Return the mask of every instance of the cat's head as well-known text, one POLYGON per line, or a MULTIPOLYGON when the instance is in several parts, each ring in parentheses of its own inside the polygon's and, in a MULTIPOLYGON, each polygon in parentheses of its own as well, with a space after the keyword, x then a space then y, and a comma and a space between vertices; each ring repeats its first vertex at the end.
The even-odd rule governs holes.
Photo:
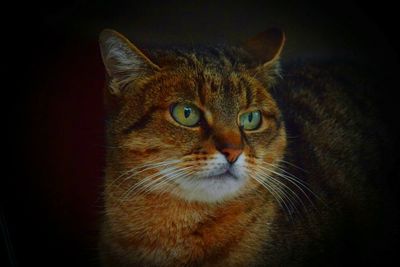
POLYGON ((221 47, 194 49, 176 49, 142 52, 122 35, 112 30, 104 30, 100 37, 101 52, 108 78, 105 94, 110 116, 108 127, 108 140, 110 148, 107 165, 110 171, 107 178, 108 182, 122 186, 126 197, 149 192, 171 194, 190 201, 217 202, 237 196, 249 190, 257 190, 266 179, 274 172, 276 164, 282 159, 286 145, 285 129, 278 106, 269 92, 279 73, 279 58, 284 42, 284 35, 280 30, 270 29, 250 39, 241 46, 225 48, 221 47))

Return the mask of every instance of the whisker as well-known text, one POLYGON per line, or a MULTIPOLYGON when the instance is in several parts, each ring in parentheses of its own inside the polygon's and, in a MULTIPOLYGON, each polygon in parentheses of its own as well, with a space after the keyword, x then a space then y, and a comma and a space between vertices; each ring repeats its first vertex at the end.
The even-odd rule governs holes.
POLYGON ((266 183, 261 179, 256 176, 249 173, 249 176, 252 178, 265 188, 273 197, 277 202, 280 207, 284 210, 290 215, 291 215, 289 206, 279 193, 279 192, 276 191, 276 187, 271 187, 271 185, 266 183))
POLYGON ((299 197, 296 192, 295 192, 289 187, 284 183, 278 180, 264 171, 262 171, 262 166, 257 166, 259 170, 258 171, 259 174, 261 178, 265 179, 265 181, 268 181, 273 184, 278 188, 280 189, 282 193, 288 200, 291 203, 294 210, 297 210, 297 206, 295 205, 296 201, 296 199, 301 202, 302 202, 301 198, 299 198, 299 197))
POLYGON ((119 186, 124 182, 139 174, 149 170, 154 169, 158 167, 162 167, 181 162, 178 160, 166 160, 168 161, 157 162, 155 161, 151 163, 142 164, 135 167, 123 173, 113 181, 110 184, 110 186, 114 186, 117 182, 123 179, 117 186, 119 186), (129 176, 124 178, 126 175, 130 174, 129 176), (134 171, 139 170, 141 171, 136 172, 134 171))
MULTIPOLYGON (((317 197, 315 193, 306 185, 295 178, 292 177, 281 173, 277 171, 275 171, 264 166, 257 166, 282 178, 294 185, 297 189, 299 189, 313 206, 314 206, 314 203, 309 196, 303 189, 304 188, 316 197, 317 197)), ((270 166, 272 166, 271 163, 270 166)))
POLYGON ((303 207, 305 208, 304 202, 302 200, 292 189, 282 182, 278 180, 272 176, 265 173, 262 173, 261 176, 272 183, 278 188, 279 188, 284 196, 286 196, 291 205, 292 209, 293 207, 293 211, 295 211, 299 212, 299 211, 296 204, 297 201, 300 202, 303 207))
POLYGON ((184 174, 185 170, 192 168, 190 167, 185 167, 183 168, 176 168, 174 171, 167 173, 162 174, 161 179, 158 179, 152 183, 148 185, 147 184, 143 191, 144 193, 149 192, 154 190, 157 186, 159 187, 168 183, 171 181, 175 180, 176 177, 179 177, 184 174))
POLYGON ((139 182, 129 189, 127 191, 123 196, 123 200, 125 200, 131 195, 135 192, 135 194, 148 193, 149 189, 150 188, 154 185, 161 181, 170 175, 174 174, 174 175, 178 174, 184 170, 192 167, 175 168, 177 167, 168 167, 168 168, 160 170, 156 173, 152 175, 145 178, 139 182), (157 178, 153 180, 152 181, 153 178, 157 178))
POLYGON ((151 180, 154 178, 159 179, 160 174, 158 172, 144 178, 137 183, 130 187, 121 197, 121 201, 125 201, 132 193, 139 189, 142 185, 146 185, 149 183, 153 182, 155 180, 151 180))
MULTIPOLYGON (((171 189, 171 188, 167 186, 162 189, 163 190, 158 190, 160 187, 166 185, 164 184, 169 184, 170 181, 176 181, 180 179, 187 179, 189 176, 190 175, 194 173, 194 171, 190 170, 188 171, 184 171, 178 175, 176 175, 173 177, 166 177, 166 179, 153 187, 153 191, 157 190, 159 195, 164 193, 168 191, 168 192, 172 193, 174 191, 169 189, 171 189)), ((176 190, 176 188, 173 189, 176 190)))
POLYGON ((160 167, 167 165, 169 165, 180 162, 179 160, 169 160, 165 161, 159 162, 148 163, 141 165, 135 167, 129 170, 120 176, 124 176, 124 175, 135 172, 135 173, 134 173, 135 175, 139 173, 141 173, 151 168, 160 167), (141 169, 140 171, 136 172, 134 171, 141 169))
MULTIPOLYGON (((131 195, 134 193, 136 194, 140 194, 143 191, 148 187, 160 180, 163 179, 164 175, 162 174, 158 171, 158 172, 144 178, 135 184, 130 188, 129 188, 123 196, 122 199, 124 201, 131 195)), ((172 167, 170 167, 168 168, 173 170, 176 168, 172 167)))
POLYGON ((288 161, 281 159, 282 160, 278 160, 281 162, 289 165, 306 173, 308 173, 308 171, 303 168, 299 167, 299 166, 292 163, 288 161))
MULTIPOLYGON (((280 164, 272 164, 267 162, 263 162, 276 169, 277 169, 285 174, 281 174, 283 175, 297 183, 301 186, 303 186, 306 190, 310 191, 310 193, 314 194, 314 193, 309 187, 310 185, 306 182, 295 176, 278 165, 280 164)), ((316 196, 315 194, 314 196, 316 196)))

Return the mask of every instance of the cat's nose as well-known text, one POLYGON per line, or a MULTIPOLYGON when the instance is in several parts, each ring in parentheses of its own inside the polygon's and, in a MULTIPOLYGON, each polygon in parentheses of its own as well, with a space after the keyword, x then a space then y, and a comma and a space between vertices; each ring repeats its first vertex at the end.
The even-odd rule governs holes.
POLYGON ((244 147, 242 137, 240 132, 231 130, 231 131, 224 129, 225 130, 217 129, 215 134, 213 135, 213 139, 216 149, 224 155, 229 163, 232 164, 236 161, 242 152, 244 147))
POLYGON ((242 152, 242 149, 240 148, 225 147, 220 150, 221 152, 226 158, 229 163, 232 164, 236 161, 242 152))

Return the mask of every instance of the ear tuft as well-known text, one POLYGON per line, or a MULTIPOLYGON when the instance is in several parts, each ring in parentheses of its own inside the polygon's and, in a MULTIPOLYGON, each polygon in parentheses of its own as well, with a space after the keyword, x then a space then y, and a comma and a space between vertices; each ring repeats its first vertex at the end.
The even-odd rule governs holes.
POLYGON ((112 94, 116 95, 120 94, 120 91, 127 85, 136 80, 148 75, 160 69, 160 68, 149 59, 135 46, 125 37, 114 30, 106 29, 101 32, 99 39, 101 54, 107 73, 110 79, 109 87, 112 94))
POLYGON ((285 41, 285 36, 284 32, 280 29, 276 28, 272 28, 260 33, 253 37, 247 40, 242 46, 253 58, 258 64, 256 68, 252 70, 255 76, 264 81, 269 85, 274 84, 280 75, 280 67, 279 60, 285 41))

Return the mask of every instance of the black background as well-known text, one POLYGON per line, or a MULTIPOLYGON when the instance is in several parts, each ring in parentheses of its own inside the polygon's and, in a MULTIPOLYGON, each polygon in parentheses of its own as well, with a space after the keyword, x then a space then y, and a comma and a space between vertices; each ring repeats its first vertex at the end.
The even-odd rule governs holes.
MULTIPOLYGON (((3 160, 1 191, 2 234, 4 238, 0 240, 1 256, 0 266, 12 265, 17 266, 90 266, 96 264, 96 236, 101 210, 101 186, 104 152, 102 94, 104 75, 97 45, 97 37, 102 28, 113 28, 123 33, 138 45, 181 43, 189 44, 226 42, 236 43, 271 26, 279 26, 285 30, 288 39, 283 57, 284 61, 296 57, 343 55, 358 59, 373 70, 383 83, 375 95, 379 115, 391 134, 393 147, 397 149, 398 70, 397 8, 388 1, 373 2, 327 1, 318 4, 300 1, 220 1, 216 3, 209 1, 96 1, 76 0, 63 3, 30 3, 19 2, 3 9, 2 56, 5 68, 2 78, 2 106, 4 119, 3 160)), ((399 171, 395 169, 399 158, 395 151, 390 159, 394 162, 393 176, 385 181, 387 194, 393 194, 393 201, 397 200, 399 171)), ((388 263, 394 249, 380 255, 388 263)), ((392 235, 399 234, 396 227, 392 235)))

